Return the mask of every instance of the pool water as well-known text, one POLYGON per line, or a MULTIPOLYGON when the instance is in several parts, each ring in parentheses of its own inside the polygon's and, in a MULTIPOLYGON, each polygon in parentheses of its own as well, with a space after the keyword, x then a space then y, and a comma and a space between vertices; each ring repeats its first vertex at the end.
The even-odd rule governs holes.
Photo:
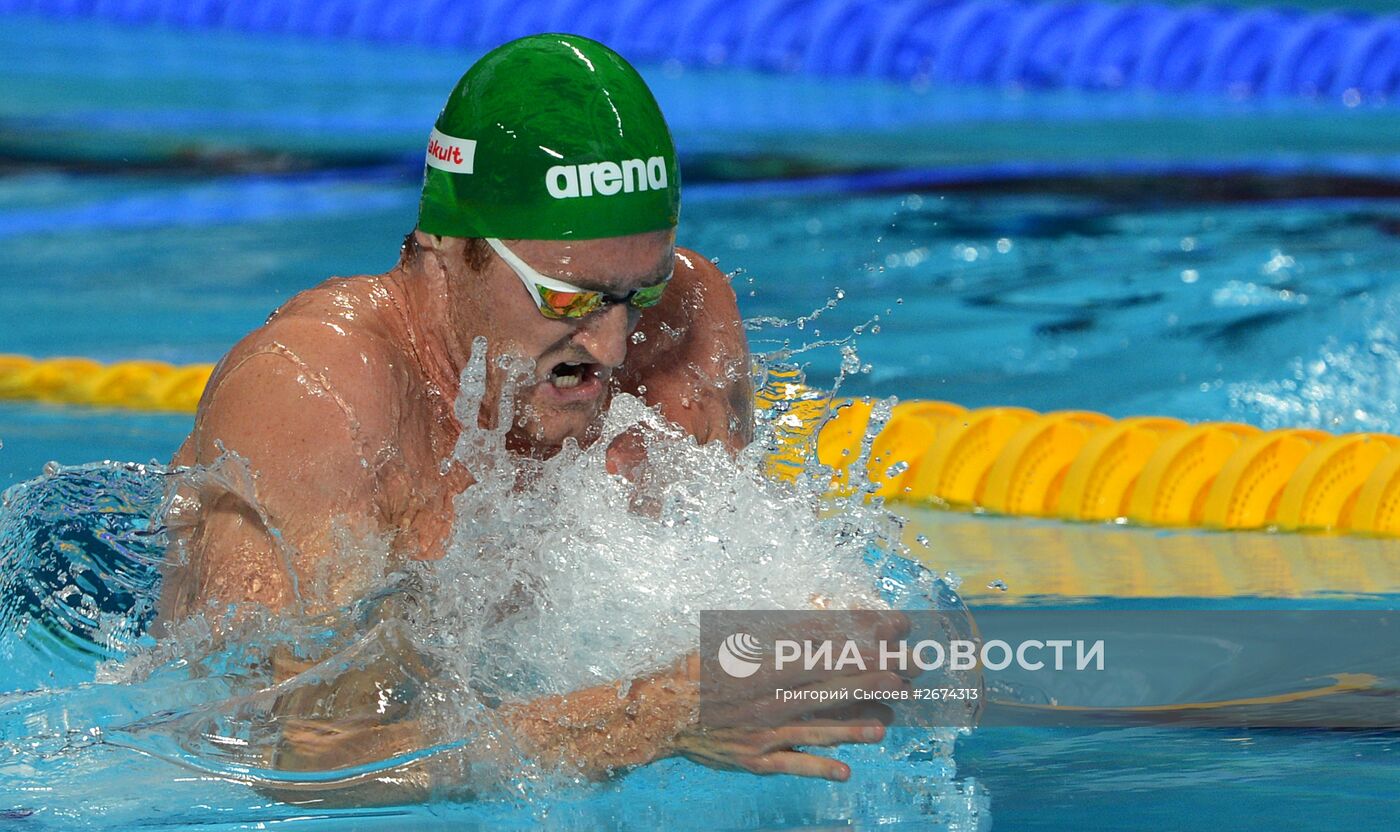
MULTIPOLYGON (((681 240, 736 274, 734 282, 756 349, 851 337, 869 371, 844 380, 844 393, 1178 417, 1399 432, 1400 180, 1394 176, 1400 145, 1393 111, 1273 105, 922 91, 721 74, 684 75, 664 66, 651 71, 687 159, 681 240)), ((418 139, 465 57, 75 24, 73 28, 0 17, 0 74, 27 81, 0 106, 6 162, 0 200, 0 352, 209 362, 296 292, 327 276, 387 270, 415 216, 418 139)), ((82 717, 141 713, 139 703, 102 688, 83 688, 61 709, 42 697, 6 697, 0 736, 43 764, 0 765, 0 826, 46 829, 181 826, 252 828, 275 821, 307 828, 532 827, 712 828, 720 807, 734 829, 860 823, 957 828, 1383 828, 1395 817, 1397 742, 1394 733, 1202 729, 985 729, 901 762, 853 751, 857 777, 846 787, 719 773, 674 760, 547 801, 310 812, 119 747, 95 744, 82 717)), ((1114 552, 1129 549, 1183 566, 1180 584, 1162 584, 1162 598, 1230 605, 1240 596, 1387 604, 1400 597, 1394 544, 1095 528, 960 516, 904 506, 908 534, 931 537, 930 563, 961 575, 970 605, 1114 597, 1114 552), (1191 553, 1253 552, 1257 546, 1288 560, 1325 554, 1362 564, 1361 574, 1291 583, 1266 577, 1222 589, 1189 579, 1191 553), (1044 567, 1050 550, 1075 558, 1074 568, 1044 567)), ((189 417, 0 403, 0 487, 38 477, 46 461, 166 460, 189 428, 189 417)), ((835 377, 841 355, 830 347, 800 354, 817 384, 835 377)))
MULTIPOLYGON (((855 327, 876 321, 856 343, 871 371, 847 380, 846 393, 949 400, 960 404, 1095 409, 1116 417, 1153 414, 1347 430, 1400 430, 1394 393, 1400 386, 1394 262, 1400 261, 1400 197, 1250 198, 1248 194, 1196 199, 1177 180, 1148 178, 1134 181, 1017 183, 850 193, 819 182, 806 195, 768 194, 764 185, 697 185, 689 190, 679 239, 730 271, 746 317, 795 319, 844 294, 834 307, 806 326, 762 327, 751 334, 756 349, 850 336, 855 327)), ((82 209, 92 222, 72 228, 57 219, 46 229, 0 236, 7 280, 0 284, 0 308, 6 309, 6 350, 40 356, 74 354, 109 360, 152 358, 181 363, 210 362, 293 294, 329 275, 386 271, 413 217, 417 188, 400 177, 222 178, 185 183, 147 177, 89 177, 49 172, 7 177, 4 201, 12 215, 34 216, 36 205, 82 209), (124 228, 113 219, 134 205, 178 206, 178 217, 124 228), (239 215, 240 199, 269 216, 239 215)), ((0 485, 28 478, 50 457, 68 464, 96 459, 165 460, 189 426, 184 416, 106 414, 4 403, 0 485)), ((810 355, 813 381, 833 379, 841 356, 830 349, 810 355)))

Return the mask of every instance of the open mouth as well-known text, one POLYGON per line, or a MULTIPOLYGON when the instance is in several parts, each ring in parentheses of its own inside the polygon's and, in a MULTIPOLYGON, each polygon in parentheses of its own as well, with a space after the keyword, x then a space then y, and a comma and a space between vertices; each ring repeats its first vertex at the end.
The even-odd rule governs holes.
POLYGON ((584 381, 592 377, 596 373, 595 365, 590 363, 582 363, 562 362, 554 366, 548 376, 548 381, 558 389, 568 389, 576 387, 584 381))

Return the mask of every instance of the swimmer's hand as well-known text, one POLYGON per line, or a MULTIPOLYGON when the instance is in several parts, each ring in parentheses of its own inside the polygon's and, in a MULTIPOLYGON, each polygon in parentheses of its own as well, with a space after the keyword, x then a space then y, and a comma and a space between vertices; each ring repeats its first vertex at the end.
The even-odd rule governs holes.
MULTIPOLYGON (((851 743, 877 743, 884 739, 886 728, 894 715, 888 706, 871 702, 833 707, 832 701, 853 702, 854 690, 910 690, 911 684, 907 677, 890 671, 852 671, 843 675, 819 674, 797 667, 777 672, 759 672, 742 687, 726 688, 725 701, 707 703, 707 725, 702 727, 694 717, 672 740, 668 752, 713 768, 744 771, 755 774, 785 774, 843 782, 850 778, 850 768, 840 761, 798 749, 810 747, 828 747, 851 743), (822 691, 831 695, 824 697, 778 699, 776 689, 822 691)), ((899 637, 908 632, 908 622, 900 615, 870 614, 870 627, 861 643, 870 646, 880 640, 899 637)), ((700 679, 700 657, 688 655, 672 684, 696 690, 700 679)))
MULTIPOLYGON (((689 726, 672 741, 670 752, 711 768, 742 771, 760 775, 783 774, 845 782, 852 773, 845 763, 820 755, 797 750, 806 747, 827 747, 853 743, 877 743, 883 739, 893 713, 886 705, 866 704, 833 709, 830 702, 798 701, 781 704, 782 718, 776 725, 741 724, 713 727, 689 726)), ((851 676, 825 685, 833 689, 840 687, 895 690, 908 687, 909 682, 891 672, 870 672, 851 676)), ((774 698, 770 689, 756 695, 749 708, 758 709, 774 698)), ((698 671, 699 658, 693 658, 694 663, 698 671)))

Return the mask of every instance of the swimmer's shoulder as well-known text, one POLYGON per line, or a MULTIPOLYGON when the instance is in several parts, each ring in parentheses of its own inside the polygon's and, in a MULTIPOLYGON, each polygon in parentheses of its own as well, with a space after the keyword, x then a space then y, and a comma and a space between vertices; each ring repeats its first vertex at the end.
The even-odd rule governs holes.
POLYGON ((676 252, 675 296, 672 300, 675 317, 686 324, 697 337, 707 331, 714 337, 731 340, 729 330, 741 330, 742 325, 736 295, 731 282, 732 278, 716 266, 714 262, 690 249, 678 248, 676 252))
POLYGON ((685 291, 699 290, 707 293, 716 292, 733 299, 734 294, 729 277, 716 266, 714 262, 691 249, 678 247, 675 253, 676 266, 674 275, 675 287, 685 291))
POLYGON ((257 374, 265 378, 289 375, 297 377, 300 389, 312 391, 321 387, 362 411, 370 411, 401 361, 385 314, 376 279, 369 276, 329 279, 294 296, 271 315, 264 324, 241 339, 217 364, 199 406, 201 413, 218 403, 219 393, 235 375, 257 374))
POLYGON ((657 307, 643 313, 637 327, 642 337, 635 337, 621 376, 624 387, 640 383, 655 388, 655 379, 647 380, 652 373, 669 373, 678 366, 732 359, 748 362, 748 348, 730 278, 708 259, 690 249, 678 248, 675 255, 675 269, 671 282, 657 307))
POLYGON ((348 277, 333 277, 298 293, 269 315, 263 329, 293 321, 293 328, 304 326, 324 328, 339 337, 362 341, 390 339, 388 309, 392 308, 393 302, 382 275, 361 275, 348 277))

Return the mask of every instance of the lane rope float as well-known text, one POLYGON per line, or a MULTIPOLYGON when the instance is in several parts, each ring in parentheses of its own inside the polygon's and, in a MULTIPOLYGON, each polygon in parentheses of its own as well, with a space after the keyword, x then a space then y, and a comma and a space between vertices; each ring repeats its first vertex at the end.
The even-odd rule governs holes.
POLYGON ((780 411, 783 428, 769 469, 775 476, 792 478, 807 459, 812 431, 821 429, 814 446, 818 461, 833 470, 832 491, 843 496, 854 493, 851 467, 864 459, 869 494, 897 502, 929 504, 1006 515, 1092 522, 1125 521, 1144 526, 1234 531, 1269 530, 1400 537, 1400 437, 1382 433, 1331 434, 1320 430, 1290 428, 1268 431, 1239 423, 1209 422, 1192 425, 1178 419, 1152 416, 1117 419, 1089 411, 1038 412, 1018 407, 965 408, 945 402, 913 401, 896 404, 882 425, 870 426, 879 405, 871 398, 830 400, 797 385, 779 383, 759 392, 759 409, 780 411), (878 431, 866 451, 867 429, 878 431))
MULTIPOLYGON (((776 377, 756 395, 759 411, 778 428, 769 472, 781 478, 795 478, 814 449, 820 463, 832 470, 831 493, 850 496, 856 489, 851 466, 865 462, 863 489, 870 497, 1008 515, 1094 522, 1121 520, 1147 526, 1228 530, 1274 529, 1290 532, 1325 532, 1400 537, 1400 437, 1383 433, 1332 434, 1318 430, 1289 428, 1267 431, 1239 423, 1209 422, 1192 425, 1177 419, 1151 416, 1116 419, 1090 411, 1039 412, 1019 407, 968 408, 941 401, 908 400, 888 409, 871 398, 830 398, 791 378, 776 377)), ((0 353, 0 399, 193 414, 215 365, 177 366, 157 361, 100 362, 72 357, 41 359, 0 353)))
POLYGON ((89 0, 0 0, 0 14, 36 14, 58 19, 95 18, 135 26, 163 25, 183 29, 222 29, 264 35, 454 49, 486 49, 530 31, 572 32, 607 42, 633 62, 667 62, 706 70, 719 66, 821 77, 870 77, 917 84, 984 85, 1032 89, 1147 90, 1178 96, 1287 98, 1296 96, 1340 99, 1353 106, 1368 98, 1381 103, 1400 92, 1400 15, 1265 7, 1167 6, 1151 2, 1104 3, 1093 0, 937 0, 879 3, 857 0, 751 3, 740 0, 639 1, 612 5, 536 0, 449 5, 437 0, 280 0, 274 3, 239 0, 96 2, 89 0))
POLYGON ((36 359, 22 355, 0 354, 0 400, 29 400, 51 403, 98 406, 151 411, 194 412, 213 369, 213 364, 177 366, 165 362, 144 360, 103 364, 90 359, 67 357, 36 359))

